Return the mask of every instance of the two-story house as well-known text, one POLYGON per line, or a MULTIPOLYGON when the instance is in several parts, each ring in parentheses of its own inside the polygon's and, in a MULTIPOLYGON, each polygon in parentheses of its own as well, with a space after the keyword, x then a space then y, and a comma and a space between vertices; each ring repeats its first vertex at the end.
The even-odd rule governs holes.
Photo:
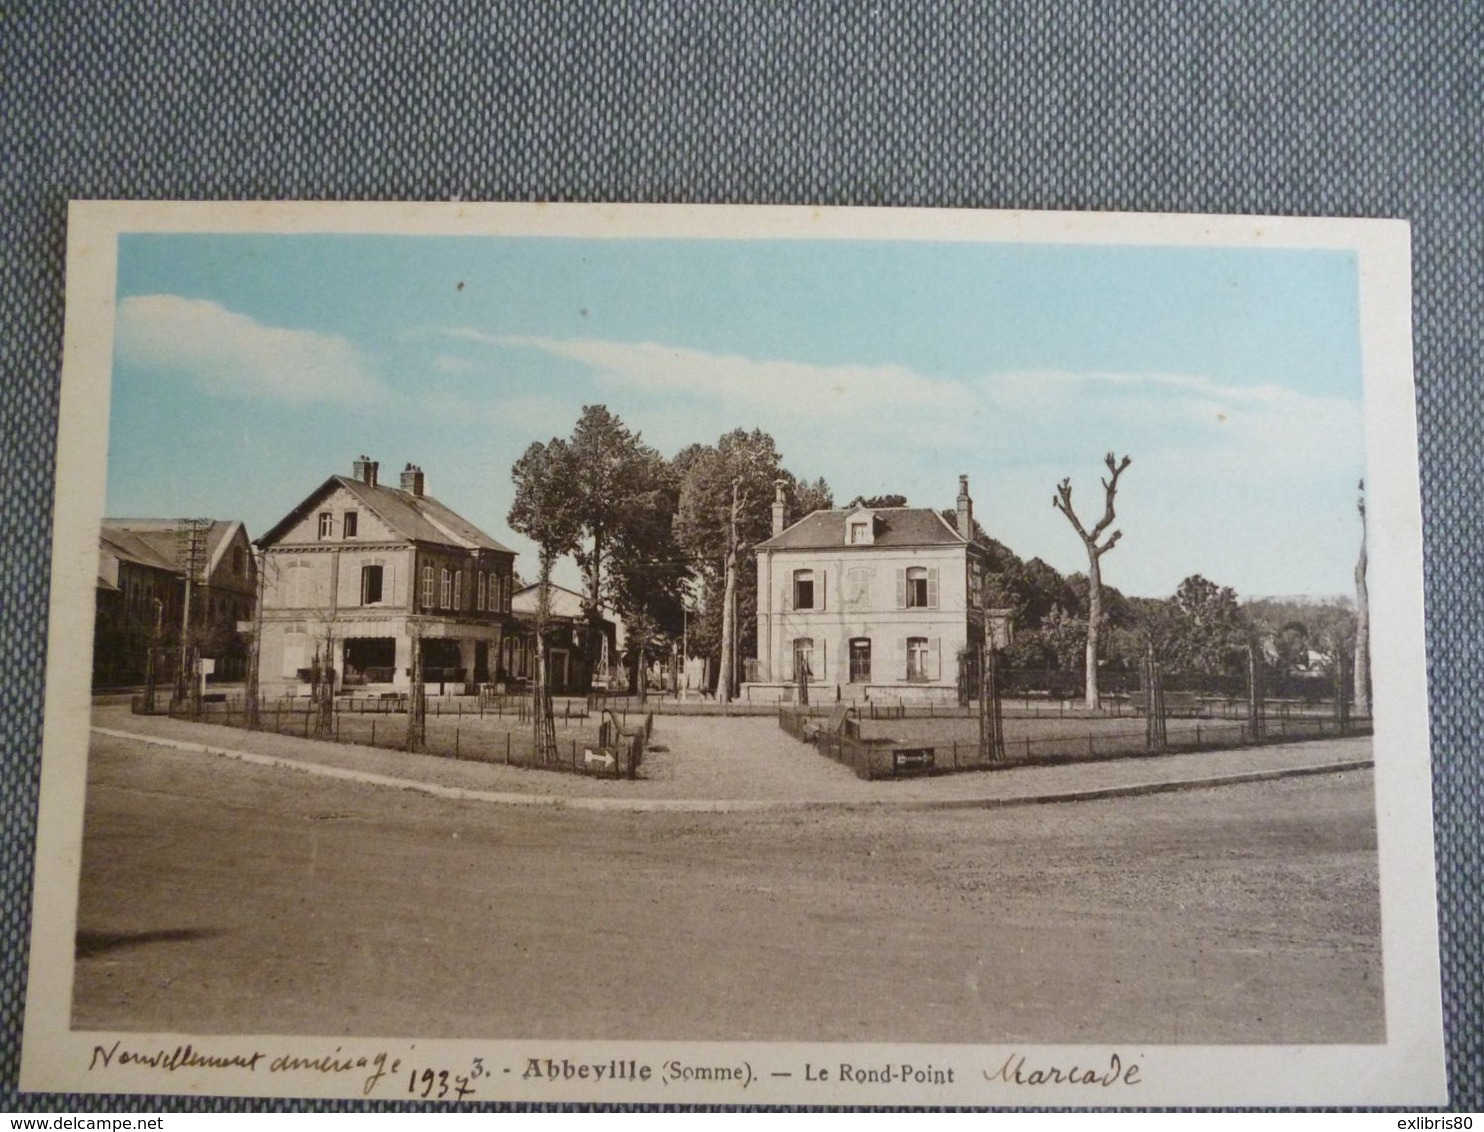
POLYGON ((363 456, 354 462, 352 477, 331 476, 261 538, 263 589, 259 678, 263 694, 307 694, 315 658, 335 671, 336 689, 405 690, 412 684, 414 647, 420 650, 424 683, 435 690, 462 691, 492 680, 502 641, 510 623, 514 553, 428 494, 422 468, 407 464, 397 489, 379 484, 378 463, 363 456))
POLYGON ((753 700, 785 696, 804 666, 811 684, 832 698, 943 698, 957 693, 962 655, 985 644, 987 551, 972 541, 973 517, 966 476, 961 476, 955 525, 930 508, 896 507, 816 511, 785 529, 782 485, 773 507, 774 535, 757 546, 758 588, 758 679, 744 693, 753 700))

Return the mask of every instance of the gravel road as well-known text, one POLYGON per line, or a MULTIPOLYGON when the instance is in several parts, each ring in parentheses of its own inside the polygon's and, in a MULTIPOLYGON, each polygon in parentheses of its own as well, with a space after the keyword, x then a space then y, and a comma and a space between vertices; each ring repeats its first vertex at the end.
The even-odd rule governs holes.
MULTIPOLYGON (((953 1042, 1329 1043, 1383 1040, 1373 777, 1357 771, 1143 797, 997 810, 820 809, 733 814, 600 813, 455 802, 100 737, 93 744, 82 871, 73 1024, 80 1027, 209 1033, 404 1034, 419 1036, 953 1042)), ((762 765, 811 776, 788 790, 870 787, 815 756, 762 765)))

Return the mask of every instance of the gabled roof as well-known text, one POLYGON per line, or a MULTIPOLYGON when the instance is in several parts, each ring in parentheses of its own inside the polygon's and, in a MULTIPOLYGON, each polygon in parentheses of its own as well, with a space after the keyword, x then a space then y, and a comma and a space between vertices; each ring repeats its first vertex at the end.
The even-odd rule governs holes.
POLYGON ((166 520, 128 520, 105 519, 100 528, 100 549, 124 561, 160 570, 179 573, 181 569, 177 564, 173 524, 167 535, 160 526, 166 520))
MULTIPOLYGON (((585 599, 582 594, 554 583, 549 583, 549 614, 554 617, 577 619, 585 617, 585 599)), ((540 584, 535 583, 516 590, 511 599, 511 610, 518 615, 535 615, 538 607, 540 584)))
MULTIPOLYGON (((181 571, 179 538, 180 520, 155 518, 108 518, 103 520, 101 537, 134 547, 146 546, 159 561, 148 563, 166 569, 181 571)), ((243 524, 238 520, 212 520, 206 536, 207 574, 211 573, 226 551, 236 531, 243 524)))
POLYGON ((346 490, 399 536, 413 542, 515 553, 430 496, 421 496, 386 486, 372 486, 354 478, 334 474, 256 542, 261 547, 272 546, 319 504, 322 499, 338 488, 346 490))
POLYGON ((882 547, 963 546, 967 542, 939 513, 929 508, 857 508, 815 511, 772 538, 758 544, 757 549, 766 550, 811 549, 839 549, 845 551, 865 552, 882 547), (846 518, 866 510, 877 518, 878 524, 872 545, 850 546, 846 544, 846 518))

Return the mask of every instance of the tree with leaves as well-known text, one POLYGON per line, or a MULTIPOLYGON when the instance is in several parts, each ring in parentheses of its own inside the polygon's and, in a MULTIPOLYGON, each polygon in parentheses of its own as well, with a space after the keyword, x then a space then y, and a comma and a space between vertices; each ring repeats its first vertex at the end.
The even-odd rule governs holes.
POLYGON ((616 527, 610 545, 605 597, 625 623, 634 689, 642 701, 645 694, 644 675, 650 653, 665 647, 681 635, 685 616, 683 602, 689 567, 675 539, 674 520, 678 502, 678 486, 670 466, 662 460, 643 491, 634 495, 624 522, 616 527))
POLYGON ((611 567, 615 553, 632 565, 652 549, 642 545, 658 526, 669 526, 668 514, 655 523, 654 508, 665 504, 664 492, 658 492, 668 478, 668 467, 663 457, 603 404, 584 406, 564 451, 570 479, 570 504, 581 535, 573 554, 584 578, 584 603, 589 620, 588 647, 589 672, 597 669, 603 640, 599 626, 604 606, 612 601, 616 590, 611 567))
POLYGON ((771 535, 771 512, 776 480, 783 480, 788 522, 814 510, 832 508, 831 491, 823 479, 804 483, 783 469, 774 438, 762 431, 737 429, 722 436, 715 445, 691 445, 677 455, 672 464, 680 486, 675 525, 676 541, 701 583, 701 616, 691 624, 691 640, 696 649, 718 656, 717 698, 728 701, 737 691, 738 657, 753 647, 756 639, 756 588, 739 584, 756 558, 752 548, 771 535))
POLYGON ((1114 530, 1103 539, 1104 534, 1115 520, 1115 498, 1119 478, 1131 463, 1131 458, 1125 454, 1120 462, 1112 451, 1104 457, 1110 476, 1101 481, 1104 489, 1104 511, 1097 523, 1088 531, 1073 510, 1071 481, 1069 477, 1061 481, 1053 498, 1053 506, 1064 514, 1084 544, 1089 559, 1086 645, 1085 706, 1092 711, 1099 707, 1098 662, 1103 600, 1100 559, 1117 544, 1121 537, 1121 530, 1114 530))
POLYGON ((534 701, 533 724, 536 758, 545 761, 555 757, 554 739, 548 714, 549 686, 546 632, 549 624, 551 572, 556 560, 565 554, 577 552, 582 529, 577 503, 570 445, 555 437, 548 443, 534 442, 511 469, 516 495, 507 519, 512 529, 531 539, 538 547, 538 595, 535 634, 537 654, 533 690, 534 701))
POLYGON ((1181 582, 1174 596, 1175 636, 1163 658, 1175 669, 1190 673, 1235 675, 1245 670, 1246 649, 1254 637, 1252 626, 1240 609, 1235 591, 1230 587, 1220 586, 1200 575, 1191 575, 1181 582))

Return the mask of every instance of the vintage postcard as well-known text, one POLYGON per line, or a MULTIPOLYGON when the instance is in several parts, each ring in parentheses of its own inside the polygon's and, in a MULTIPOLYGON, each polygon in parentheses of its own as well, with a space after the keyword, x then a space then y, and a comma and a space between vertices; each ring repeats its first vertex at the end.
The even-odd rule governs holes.
POLYGON ((23 1090, 474 1101, 985 1106, 1423 1105, 1444 1101, 1406 224, 1395 221, 673 206, 77 203, 71 212, 38 866, 21 1084, 23 1090))

